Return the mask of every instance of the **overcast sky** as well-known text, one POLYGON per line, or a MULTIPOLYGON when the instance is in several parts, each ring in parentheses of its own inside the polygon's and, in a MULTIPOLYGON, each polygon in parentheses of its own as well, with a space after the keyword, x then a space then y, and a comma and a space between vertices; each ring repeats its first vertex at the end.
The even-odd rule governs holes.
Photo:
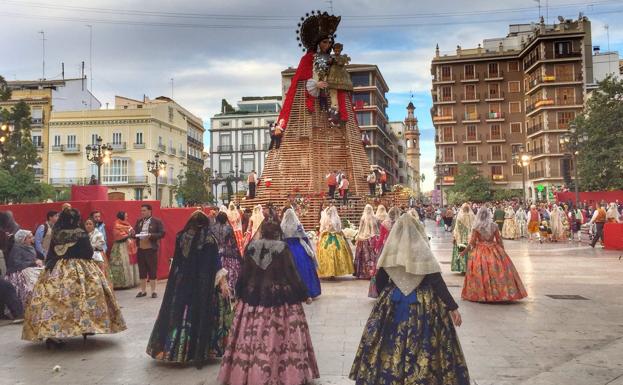
MULTIPOLYGON (((9 80, 41 78, 42 44, 40 31, 45 31, 46 79, 60 78, 61 62, 65 62, 65 77, 80 76, 80 63, 85 60, 88 74, 89 64, 89 23, 93 31, 93 92, 104 103, 113 103, 115 94, 139 99, 145 94, 152 98, 161 95, 171 96, 171 77, 174 81, 173 96, 178 102, 203 119, 208 129, 210 117, 219 110, 222 97, 234 104, 241 96, 280 95, 280 70, 297 64, 302 52, 297 45, 295 32, 298 19, 312 9, 331 10, 343 17, 337 34, 352 62, 378 65, 390 88, 388 112, 391 120, 403 120, 412 93, 422 133, 422 169, 426 176, 425 189, 432 189, 434 154, 433 129, 429 110, 432 104, 430 94, 430 64, 437 42, 442 51, 453 51, 458 43, 465 48, 474 47, 485 38, 506 36, 508 24, 538 21, 539 4, 536 0, 467 1, 459 0, 431 2, 399 0, 386 1, 370 0, 303 1, 283 0, 186 0, 173 2, 169 0, 89 0, 0 0, 0 33, 3 37, 0 74, 9 80)), ((609 24, 610 49, 623 51, 623 1, 542 0, 541 13, 545 16, 547 2, 550 23, 559 15, 575 19, 581 11, 592 20, 593 43, 605 51, 608 45, 605 25, 609 24)))

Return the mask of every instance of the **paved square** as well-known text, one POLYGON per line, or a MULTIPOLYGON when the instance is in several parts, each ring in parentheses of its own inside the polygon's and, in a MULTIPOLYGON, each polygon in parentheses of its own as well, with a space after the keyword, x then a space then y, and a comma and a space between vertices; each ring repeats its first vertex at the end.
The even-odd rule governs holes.
MULTIPOLYGON (((444 278, 460 307, 464 324, 458 331, 474 385, 623 385, 623 263, 622 252, 606 251, 570 243, 546 244, 530 243, 523 241, 505 241, 506 247, 520 274, 529 293, 529 298, 515 304, 477 304, 459 300, 463 276, 449 272, 449 264, 443 263, 444 278), (588 300, 554 299, 548 295, 580 295, 588 300)), ((200 370, 190 367, 181 367, 161 364, 148 357, 144 351, 161 299, 134 298, 136 290, 116 291, 129 329, 121 334, 89 338, 85 347, 80 339, 69 340, 65 349, 60 351, 46 350, 43 345, 20 341, 21 325, 0 325, 0 384, 217 384, 218 360, 200 370), (62 367, 56 374, 51 370, 56 364, 62 367)), ((322 378, 314 384, 354 384, 347 377, 365 323, 373 303, 367 296, 368 282, 345 278, 337 281, 323 281, 323 295, 311 305, 305 307, 322 378)), ((434 253, 441 262, 449 262, 451 253, 451 235, 429 224, 428 228, 434 253)), ((158 287, 161 294, 165 286, 162 282, 158 287)))

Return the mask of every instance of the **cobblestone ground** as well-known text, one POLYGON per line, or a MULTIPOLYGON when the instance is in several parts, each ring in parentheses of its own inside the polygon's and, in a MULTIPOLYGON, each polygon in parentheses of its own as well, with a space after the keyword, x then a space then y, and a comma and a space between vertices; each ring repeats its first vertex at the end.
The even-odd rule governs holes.
MULTIPOLYGON (((460 307, 464 324, 458 331, 474 385, 623 385, 623 265, 622 252, 605 251, 574 243, 540 244, 524 241, 506 241, 505 245, 529 292, 529 298, 516 304, 490 305, 459 301, 463 277, 449 271, 451 248, 450 234, 428 224, 432 246, 444 270, 444 278, 460 307), (548 295, 581 295, 585 300, 551 299, 548 295)), ((0 324, 0 384, 217 384, 218 360, 200 370, 157 363, 144 353, 147 340, 160 304, 160 299, 134 298, 135 290, 117 292, 129 329, 122 334, 91 337, 84 346, 81 339, 70 340, 63 351, 47 351, 43 345, 20 341, 21 325, 0 324), (60 373, 51 371, 56 364, 61 366, 60 373)), ((353 384, 347 378, 362 330, 374 302, 367 298, 368 282, 345 278, 337 281, 324 281, 322 298, 305 307, 322 378, 314 385, 353 384)), ((158 287, 161 295, 164 288, 164 281, 158 287)))

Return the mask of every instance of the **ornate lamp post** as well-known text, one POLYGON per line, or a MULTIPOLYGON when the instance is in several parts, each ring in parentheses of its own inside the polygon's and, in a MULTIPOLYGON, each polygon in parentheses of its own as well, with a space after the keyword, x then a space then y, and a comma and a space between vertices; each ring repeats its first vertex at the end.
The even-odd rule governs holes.
POLYGON ((104 163, 108 163, 110 160, 110 155, 113 150, 111 144, 102 144, 103 140, 101 136, 97 136, 95 144, 86 146, 86 156, 88 161, 96 165, 98 169, 97 182, 98 185, 101 184, 101 168, 104 163))
POLYGON ((582 143, 589 139, 585 134, 581 136, 577 134, 577 128, 575 124, 570 124, 569 128, 569 132, 561 134, 559 140, 560 147, 565 151, 565 156, 570 157, 573 163, 574 173, 575 208, 577 208, 580 200, 579 197, 579 181, 577 163, 577 156, 582 143))
POLYGON ((443 207, 443 187, 444 177, 449 171, 449 166, 441 164, 442 160, 443 159, 439 158, 438 157, 436 167, 436 172, 438 177, 440 181, 439 185, 440 187, 440 192, 441 198, 440 202, 440 207, 443 207))
POLYGON ((524 146, 520 144, 518 151, 512 154, 512 158, 517 165, 521 167, 522 177, 522 189, 523 203, 526 204, 526 169, 529 165, 531 160, 531 155, 526 152, 524 146))
POLYGON ((156 191, 156 200, 160 201, 158 183, 159 185, 159 177, 165 175, 167 162, 164 160, 160 160, 160 155, 157 153, 155 156, 153 161, 149 160, 146 162, 147 166, 147 171, 155 176, 156 181, 155 185, 156 191))

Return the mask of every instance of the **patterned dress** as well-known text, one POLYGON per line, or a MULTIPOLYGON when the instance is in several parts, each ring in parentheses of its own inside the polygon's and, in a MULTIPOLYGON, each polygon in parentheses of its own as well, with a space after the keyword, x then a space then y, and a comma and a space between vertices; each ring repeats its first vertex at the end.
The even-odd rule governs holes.
POLYGON ((455 228, 452 233, 455 234, 455 241, 453 247, 451 263, 451 271, 456 272, 465 273, 466 269, 467 259, 468 258, 460 256, 460 252, 459 247, 461 244, 466 246, 469 242, 470 232, 471 234, 471 229, 466 227, 462 222, 458 221, 455 224, 455 228))
POLYGON ((241 267, 241 260, 242 260, 232 227, 228 223, 222 224, 217 222, 213 225, 211 230, 217 240, 218 248, 218 252, 221 259, 222 267, 228 271, 227 279, 230 290, 235 290, 241 267))
POLYGON ((130 249, 133 247, 133 241, 129 236, 129 230, 131 227, 127 222, 117 220, 114 225, 113 232, 114 243, 111 249, 109 264, 112 283, 114 289, 121 289, 132 288, 138 285, 139 280, 138 265, 135 261, 131 261, 132 254, 130 249))
POLYGON ((507 239, 516 239, 518 236, 517 231, 517 227, 515 221, 515 213, 512 208, 508 208, 505 212, 505 217, 503 226, 502 231, 502 238, 507 239))
POLYGON ((371 279, 376 273, 376 264, 378 256, 376 246, 378 239, 378 235, 367 239, 360 239, 356 241, 356 248, 354 264, 355 266, 355 277, 362 279, 371 279))
POLYGON ((320 278, 333 277, 347 275, 352 275, 354 271, 353 264, 353 257, 351 248, 341 232, 333 232, 327 231, 322 234, 319 240, 317 248, 318 268, 318 275, 320 278))
POLYGON ((238 300, 236 304, 234 319, 228 344, 222 361, 218 379, 222 384, 233 385, 269 384, 278 385, 297 385, 306 383, 320 376, 302 303, 308 296, 307 289, 299 277, 288 248, 284 242, 262 239, 251 243, 247 249, 237 290, 238 300))
POLYGON ((528 296, 521 280, 510 258, 506 253, 501 244, 500 235, 496 225, 492 224, 495 228, 487 239, 479 232, 473 229, 470 244, 471 249, 467 264, 467 269, 462 292, 462 299, 477 302, 502 302, 518 300, 528 296))
POLYGON ((212 356, 222 356, 232 320, 231 301, 222 295, 218 283, 227 272, 222 269, 216 240, 206 228, 198 231, 192 229, 177 235, 176 247, 166 289, 161 307, 147 346, 147 354, 158 360, 181 363, 193 363, 199 367, 212 356))
MULTIPOLYGON (((469 385, 470 381, 465 359, 454 327, 449 312, 457 307, 449 294, 440 274, 429 274, 416 289, 408 295, 404 295, 391 280, 386 285, 379 284, 380 295, 366 324, 349 376, 358 385, 469 385)), ((383 281, 380 269, 378 281, 383 281)))

